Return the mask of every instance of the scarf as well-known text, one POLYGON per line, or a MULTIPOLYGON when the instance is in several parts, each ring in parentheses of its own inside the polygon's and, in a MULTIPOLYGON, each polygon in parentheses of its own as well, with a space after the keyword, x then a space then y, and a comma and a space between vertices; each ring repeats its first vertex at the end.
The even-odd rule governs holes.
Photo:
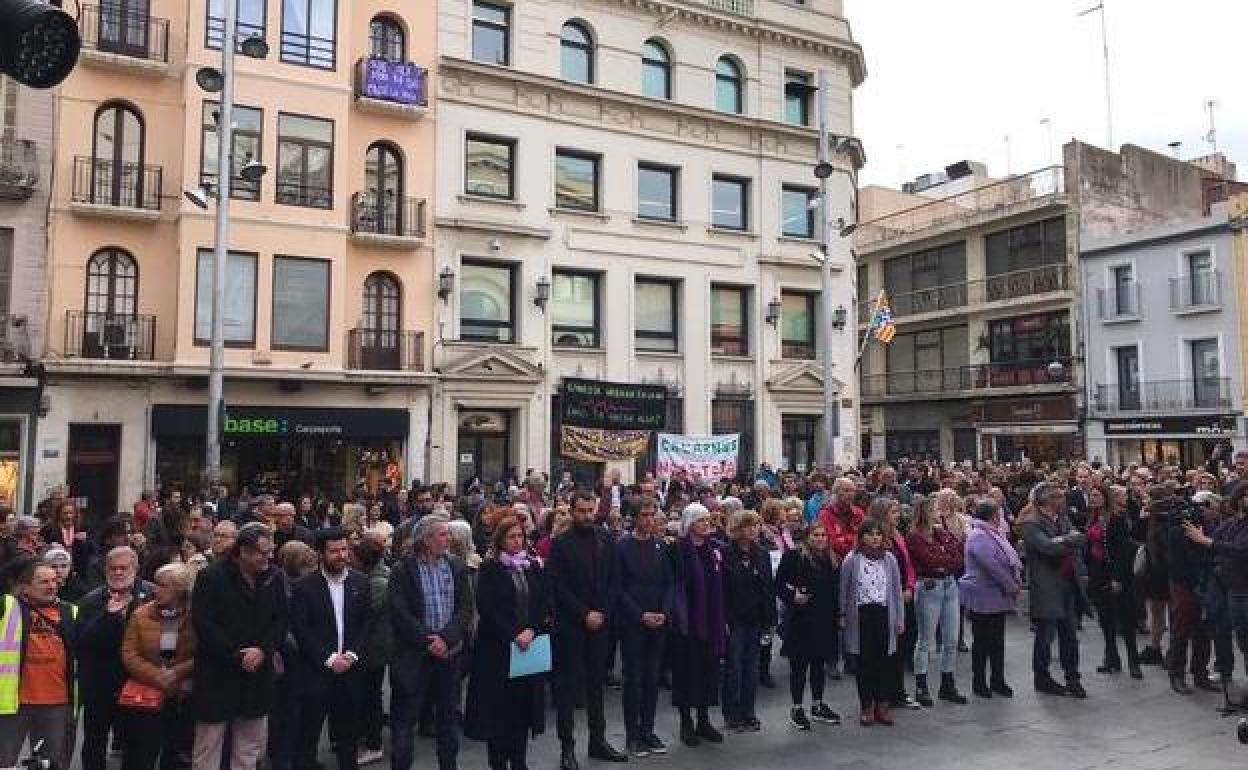
POLYGON ((514 555, 506 552, 500 552, 498 558, 500 563, 507 569, 517 571, 524 571, 528 569, 530 565, 530 560, 527 552, 522 551, 514 555))

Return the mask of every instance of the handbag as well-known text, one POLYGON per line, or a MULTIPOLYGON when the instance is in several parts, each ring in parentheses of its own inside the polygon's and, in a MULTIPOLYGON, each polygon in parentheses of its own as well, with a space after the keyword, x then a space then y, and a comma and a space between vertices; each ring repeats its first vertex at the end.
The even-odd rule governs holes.
POLYGON ((163 707, 165 696, 160 689, 143 683, 131 677, 125 683, 118 697, 118 706, 140 711, 151 712, 160 711, 163 707))

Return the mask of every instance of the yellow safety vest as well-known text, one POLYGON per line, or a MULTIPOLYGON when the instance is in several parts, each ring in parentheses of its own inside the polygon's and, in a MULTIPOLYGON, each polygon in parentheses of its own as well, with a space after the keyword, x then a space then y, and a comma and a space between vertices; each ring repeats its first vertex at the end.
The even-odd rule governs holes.
MULTIPOLYGON (((0 715, 11 715, 16 713, 19 707, 21 652, 24 631, 20 604, 12 595, 6 594, 3 598, 3 611, 0 615, 0 715)), ((77 710, 78 702, 78 683, 75 675, 73 698, 73 705, 77 710)), ((67 604, 72 619, 76 619, 78 609, 76 605, 67 604)), ((67 648, 67 655, 74 654, 67 648)))

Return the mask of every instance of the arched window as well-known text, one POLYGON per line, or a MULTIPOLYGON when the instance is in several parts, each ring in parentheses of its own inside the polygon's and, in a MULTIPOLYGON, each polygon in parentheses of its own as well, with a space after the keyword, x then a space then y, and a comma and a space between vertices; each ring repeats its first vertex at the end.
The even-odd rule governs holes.
POLYGON ((363 288, 361 315, 361 328, 359 333, 360 359, 363 369, 395 370, 401 368, 401 293, 398 280, 389 272, 380 271, 372 273, 366 278, 363 288))
POLYGON ((98 315, 107 317, 135 315, 137 308, 138 271, 136 263, 131 255, 121 249, 107 248, 96 252, 90 259, 87 266, 87 284, 84 310, 88 316, 98 315))
POLYGON ((141 207, 145 200, 143 186, 144 126, 139 114, 125 104, 105 104, 98 110, 95 117, 91 170, 91 202, 116 206, 141 207))
POLYGON ((577 21, 569 21, 563 25, 561 33, 561 76, 566 80, 588 84, 594 82, 594 46, 592 38, 585 25, 577 21))
POLYGON ((404 32, 398 21, 391 17, 384 15, 380 15, 373 18, 370 23, 370 56, 396 62, 405 61, 405 37, 404 32))
POLYGON ((660 42, 652 39, 647 41, 642 48, 642 94, 645 96, 664 99, 670 99, 672 95, 671 72, 671 57, 667 48, 660 42))
POLYGON ((402 160, 397 148, 387 142, 377 142, 370 146, 366 154, 365 173, 365 191, 362 203, 364 209, 357 217, 357 227, 362 226, 369 232, 397 235, 402 234, 403 194, 403 179, 402 160))
POLYGON ((716 63, 716 80, 715 103, 716 109, 725 112, 739 114, 743 112, 743 78, 740 66, 730 57, 722 55, 716 63))

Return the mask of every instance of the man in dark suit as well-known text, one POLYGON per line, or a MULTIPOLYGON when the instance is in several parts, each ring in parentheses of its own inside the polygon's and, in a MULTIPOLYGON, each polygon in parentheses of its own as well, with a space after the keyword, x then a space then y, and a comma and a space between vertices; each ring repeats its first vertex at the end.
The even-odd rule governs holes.
POLYGON ((389 585, 391 619, 394 636, 394 656, 391 666, 392 770, 410 770, 413 761, 415 729, 423 702, 427 699, 433 704, 437 738, 438 770, 457 770, 458 743, 455 712, 459 697, 459 659, 473 618, 473 597, 467 568, 461 560, 448 553, 450 545, 449 518, 444 514, 430 514, 419 520, 412 529, 412 552, 394 567, 389 585))
POLYGON ((578 687, 584 686, 584 699, 590 736, 589 757, 605 761, 626 762, 628 757, 606 742, 603 702, 609 631, 607 613, 613 609, 618 586, 617 554, 606 532, 595 524, 597 501, 588 490, 577 490, 572 499, 573 527, 554 540, 547 569, 553 597, 555 620, 553 643, 554 694, 557 710, 557 730, 561 746, 560 770, 579 770, 575 754, 575 715, 578 687))
POLYGON ((1087 465, 1081 464, 1074 469, 1073 480, 1074 484, 1067 493, 1067 505, 1072 523, 1079 529, 1085 529, 1088 524, 1091 480, 1091 470, 1087 465))
POLYGON ((339 770, 355 770, 361 726, 358 717, 361 707, 360 688, 361 656, 366 648, 370 603, 367 577, 349 567, 350 545, 346 534, 341 529, 325 529, 317 532, 315 540, 322 567, 294 584, 290 605, 291 627, 299 654, 296 683, 299 689, 300 713, 295 763, 296 770, 314 770, 321 733, 327 716, 330 720, 339 770))

